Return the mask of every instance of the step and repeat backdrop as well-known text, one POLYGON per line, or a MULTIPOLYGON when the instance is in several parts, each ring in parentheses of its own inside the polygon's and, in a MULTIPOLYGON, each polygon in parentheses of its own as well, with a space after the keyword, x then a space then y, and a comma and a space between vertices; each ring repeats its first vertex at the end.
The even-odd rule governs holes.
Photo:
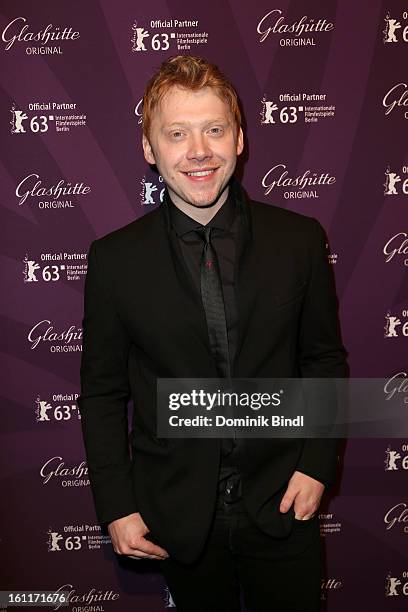
MULTIPOLYGON (((342 327, 353 377, 387 378, 383 393, 408 405, 408 155, 408 2, 393 0, 297 0, 219 1, 214 5, 186 1, 76 0, 45 1, 3 0, 0 5, 1 115, 1 174, 2 362, 0 590, 28 590, 69 591, 69 612, 155 612, 176 606, 153 561, 136 562, 115 556, 107 532, 98 525, 93 506, 84 453, 78 407, 83 292, 90 241, 128 223, 161 205, 164 184, 144 160, 141 147, 141 99, 146 82, 165 58, 182 53, 204 56, 219 65, 237 87, 245 113, 245 148, 236 173, 252 198, 318 218, 328 233, 341 308, 342 327)), ((326 574, 321 587, 322 609, 327 612, 367 609, 380 612, 408 611, 408 440, 380 438, 344 441, 341 478, 319 508, 326 574)))

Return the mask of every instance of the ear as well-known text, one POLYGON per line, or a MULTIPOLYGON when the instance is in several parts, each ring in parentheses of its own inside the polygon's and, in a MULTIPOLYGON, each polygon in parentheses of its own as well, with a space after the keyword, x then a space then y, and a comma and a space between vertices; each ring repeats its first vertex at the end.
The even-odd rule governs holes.
POLYGON ((145 135, 143 133, 142 139, 142 143, 144 154, 144 156, 146 160, 149 164, 155 165, 156 163, 155 157, 151 146, 149 141, 145 135))
POLYGON ((238 156, 242 153, 244 145, 243 132, 241 127, 240 126, 239 131, 236 146, 237 156, 238 156))

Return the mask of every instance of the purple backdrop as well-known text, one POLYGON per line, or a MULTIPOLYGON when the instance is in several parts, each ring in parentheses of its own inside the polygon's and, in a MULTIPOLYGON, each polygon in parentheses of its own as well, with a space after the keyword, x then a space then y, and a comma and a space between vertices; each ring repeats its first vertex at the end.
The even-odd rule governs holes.
MULTIPOLYGON (((0 590, 70 590, 70 611, 151 612, 174 606, 154 563, 116 559, 107 535, 98 528, 87 478, 77 405, 84 278, 90 241, 143 215, 159 205, 163 184, 144 162, 141 147, 140 102, 146 80, 164 59, 179 52, 203 55, 220 65, 236 86, 245 108, 246 149, 237 172, 251 197, 317 217, 328 232, 340 300, 343 333, 354 377, 406 377, 408 332, 407 237, 408 167, 407 151, 408 103, 408 3, 400 1, 301 0, 216 2, 216 6, 180 1, 44 1, 2 0, 0 11, 2 82, 1 96, 2 174, 1 195, 3 218, 1 248, 3 284, 2 347, 3 391, 0 554, 2 560, 0 590)), ((320 519, 325 552, 325 579, 322 585, 322 610, 334 612, 365 607, 371 611, 408 611, 408 502, 407 497, 408 441, 396 439, 352 440, 345 444, 341 482, 322 505, 320 519)), ((400 402, 408 402, 408 387, 399 387, 400 402)))

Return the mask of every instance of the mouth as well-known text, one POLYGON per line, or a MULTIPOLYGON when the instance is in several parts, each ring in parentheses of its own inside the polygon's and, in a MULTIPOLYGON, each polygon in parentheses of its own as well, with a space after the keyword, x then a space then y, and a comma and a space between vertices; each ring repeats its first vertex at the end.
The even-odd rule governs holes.
POLYGON ((181 172, 189 179, 196 182, 197 181, 202 182, 210 179, 214 176, 218 169, 218 168, 201 168, 196 170, 192 170, 187 172, 181 172))

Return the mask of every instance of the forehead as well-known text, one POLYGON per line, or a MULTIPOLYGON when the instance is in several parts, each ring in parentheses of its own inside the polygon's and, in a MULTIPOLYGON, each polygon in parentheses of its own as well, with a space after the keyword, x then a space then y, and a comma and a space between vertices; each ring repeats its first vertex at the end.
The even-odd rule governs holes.
POLYGON ((195 91, 178 87, 173 85, 162 97, 154 112, 153 119, 157 119, 161 123, 170 121, 180 121, 199 118, 208 119, 215 115, 228 118, 230 114, 230 109, 224 100, 220 97, 215 89, 209 87, 205 87, 195 91))

